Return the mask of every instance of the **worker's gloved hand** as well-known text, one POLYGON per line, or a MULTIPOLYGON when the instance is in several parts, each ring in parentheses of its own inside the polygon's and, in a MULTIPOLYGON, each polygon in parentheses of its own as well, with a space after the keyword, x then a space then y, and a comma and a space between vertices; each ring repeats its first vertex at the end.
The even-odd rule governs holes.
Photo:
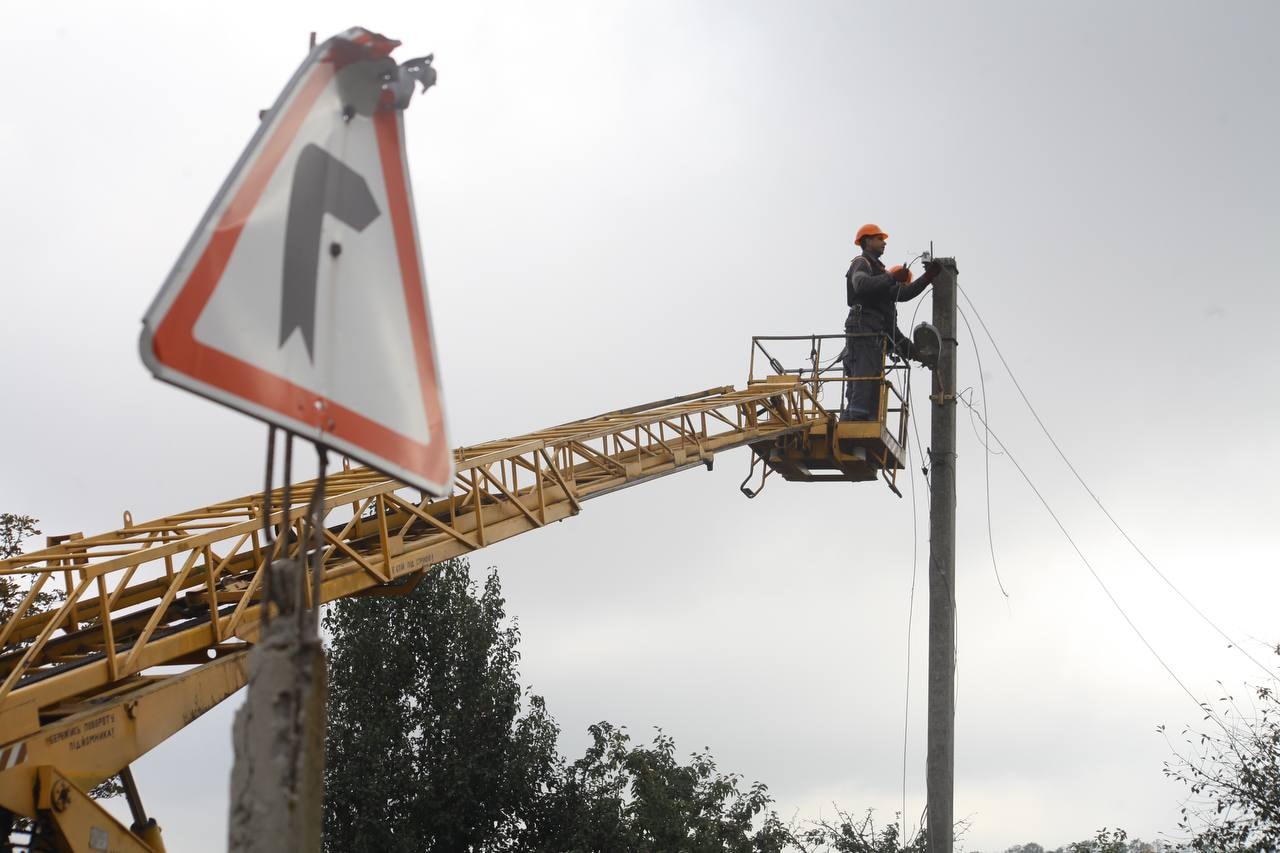
POLYGON ((941 263, 935 260, 931 260, 924 263, 924 273, 919 281, 933 281, 941 273, 942 269, 941 263))
POLYGON ((904 266, 896 266, 889 272, 895 280, 901 283, 907 283, 911 281, 911 274, 909 269, 904 266))

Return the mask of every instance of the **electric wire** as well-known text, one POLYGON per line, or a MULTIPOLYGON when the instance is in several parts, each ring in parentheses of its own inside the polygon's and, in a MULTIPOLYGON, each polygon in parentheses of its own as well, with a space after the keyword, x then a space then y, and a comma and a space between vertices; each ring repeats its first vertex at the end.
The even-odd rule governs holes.
MULTIPOLYGON (((902 847, 906 850, 906 802, 911 683, 912 639, 915 591, 917 581, 919 541, 916 482, 916 475, 911 462, 911 448, 908 440, 907 447, 908 466, 910 470, 913 539, 911 584, 909 595, 906 646, 906 684, 904 704, 902 759, 902 810, 900 820, 900 828, 902 839, 902 847)), ((917 441, 917 453, 919 448, 917 441)))
POLYGON ((928 457, 927 450, 920 436, 918 424, 913 418, 912 424, 918 450, 924 448, 919 452, 921 466, 920 470, 926 482, 931 488, 930 471, 927 462, 928 457))
MULTIPOLYGON (((920 438, 918 419, 912 417, 911 421, 916 438, 918 451, 922 459, 922 472, 931 496, 932 488, 930 465, 926 462, 930 457, 930 449, 925 446, 920 438)), ((952 588, 951 605, 953 616, 953 648, 958 649, 958 610, 954 586, 952 588)), ((934 288, 932 284, 918 295, 909 326, 914 329, 918 315, 926 294, 932 295, 934 288)), ((958 696, 958 669, 953 658, 953 670, 956 670, 955 691, 958 696)), ((894 324, 896 329, 897 317, 896 304, 895 302, 894 324)), ((930 374, 936 384, 936 375, 930 370, 930 374)))
MULTIPOLYGON (((924 301, 924 297, 931 294, 933 290, 933 285, 929 285, 916 299, 916 304, 912 314, 912 317, 909 325, 914 329, 920 308, 924 301)), ((896 304, 895 306, 895 321, 896 319, 896 304)))
MULTIPOLYGON (((920 436, 918 418, 910 418, 910 422, 916 437, 917 448, 920 453, 921 469, 927 485, 931 488, 930 474, 927 462, 928 456, 920 436)), ((931 284, 917 299, 909 325, 914 329, 917 317, 925 295, 930 295, 933 288, 931 284)))
MULTIPOLYGON (((907 847, 906 834, 906 800, 909 735, 912 647, 915 595, 918 576, 918 562, 919 540, 916 474, 911 457, 910 437, 906 446, 911 488, 913 541, 911 584, 909 594, 906 646, 906 685, 904 703, 902 759, 902 810, 900 820, 900 831, 903 849, 907 847)), ((920 435, 916 417, 908 417, 915 433, 917 454, 921 460, 920 472, 925 480, 926 487, 931 489, 928 466, 923 462, 926 457, 920 435)), ((930 285, 916 301, 910 324, 913 328, 924 296, 933 289, 930 285)), ((914 396, 914 388, 908 387, 909 396, 914 396)), ((895 303, 894 322, 896 328, 897 314, 895 303)), ((914 399, 909 407, 914 409, 914 399)))
MULTIPOLYGON (((950 584, 950 601, 953 620, 953 656, 952 660, 953 684, 952 708, 954 713, 958 700, 959 688, 958 653, 959 620, 955 584, 950 584)), ((917 533, 913 545, 913 576, 910 601, 913 606, 916 582, 916 553, 918 548, 919 538, 917 533)), ((926 485, 926 491, 932 505, 932 487, 927 468, 922 467, 921 472, 926 485)), ((916 432, 916 452, 927 457, 929 451, 923 445, 916 432)), ((935 570, 931 552, 930 557, 930 584, 935 570)), ((909 607, 909 632, 910 632, 913 607, 909 607)), ((915 484, 913 471, 912 487, 914 500, 915 494, 915 484)), ((904 744, 904 789, 905 785, 905 742, 904 744)), ((908 652, 910 649, 910 633, 908 639, 908 652)), ((910 452, 910 442, 908 438, 908 455, 910 452)), ((905 796, 904 798, 904 822, 905 820, 905 796)), ((924 825, 923 814, 920 825, 924 825)), ((924 811, 927 813, 927 804, 924 811)))
MULTIPOLYGON (((977 441, 993 456, 998 456, 1003 455, 1001 451, 995 449, 986 444, 985 440, 980 433, 976 419, 970 411, 969 416, 971 428, 977 441)), ((973 395, 975 392, 973 386, 969 386, 959 393, 973 395)))
POLYGON ((1155 564, 1114 517, 1086 482, 1052 435, 1025 393, 977 308, 962 288, 957 283, 957 290, 969 305, 1027 408, 1059 456, 1099 509, 1125 540, 1158 577, 1196 614, 1234 649, 1238 651, 1270 677, 1275 678, 1276 674, 1235 641, 1181 591, 1155 564))
MULTIPOLYGON (((990 461, 991 453, 989 437, 990 433, 986 425, 989 421, 988 403, 980 351, 971 326, 964 312, 957 307, 957 311, 964 322, 973 345, 982 392, 982 399, 984 434, 984 481, 988 540, 993 570, 1000 591, 1008 603, 1009 595, 1004 586, 999 572, 993 539, 992 524, 990 480, 990 461)), ((971 415, 974 408, 969 404, 971 415)))
MULTIPOLYGON (((1219 725, 1223 725, 1207 704, 1196 697, 1146 638, 1124 609, 1088 559, 1042 493, 1008 448, 994 431, 987 426, 988 431, 991 437, 999 446, 1031 489, 1117 611, 1146 648, 1164 670, 1200 710, 1212 717, 1219 725)), ((973 411, 973 406, 966 401, 961 401, 973 411)))

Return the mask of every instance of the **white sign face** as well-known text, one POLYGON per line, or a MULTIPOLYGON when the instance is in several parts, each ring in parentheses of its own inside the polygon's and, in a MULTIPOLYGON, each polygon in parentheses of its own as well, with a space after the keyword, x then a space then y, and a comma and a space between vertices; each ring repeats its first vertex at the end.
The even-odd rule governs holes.
POLYGON ((435 78, 427 59, 398 66, 387 56, 398 43, 356 28, 317 46, 291 80, 226 181, 144 319, 140 347, 143 360, 156 376, 341 451, 433 494, 448 491, 454 462, 446 437, 425 283, 404 149, 403 116, 416 77, 426 86, 435 78))

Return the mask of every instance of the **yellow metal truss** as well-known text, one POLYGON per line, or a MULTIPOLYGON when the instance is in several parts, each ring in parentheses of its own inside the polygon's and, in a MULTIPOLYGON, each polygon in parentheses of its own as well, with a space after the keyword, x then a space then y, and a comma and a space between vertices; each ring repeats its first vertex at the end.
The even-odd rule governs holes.
MULTIPOLYGON (((434 499, 366 467, 328 474, 323 488, 310 481, 135 525, 127 512, 121 529, 98 536, 52 536, 45 550, 0 561, 0 575, 30 578, 29 593, 0 628, 0 810, 48 821, 68 850, 164 850, 156 824, 144 818, 134 789, 129 804, 140 822, 127 829, 82 792, 111 777, 246 684, 248 654, 264 614, 266 567, 276 559, 305 557, 320 570, 316 588, 320 604, 356 594, 399 594, 411 590, 433 564, 575 515, 592 498, 702 464, 710 468, 716 453, 741 446, 752 448, 752 463, 789 480, 858 482, 882 474, 892 489, 904 455, 910 376, 902 364, 903 387, 898 389, 887 371, 868 377, 846 377, 822 352, 846 341, 843 335, 754 338, 747 388, 720 387, 588 418, 518 437, 455 450, 456 474, 449 495, 434 499), (843 399, 846 382, 874 380, 882 384, 879 418, 868 422, 840 423, 823 396, 843 399), (765 349, 765 345, 804 344, 810 351, 799 368, 787 368, 765 349), (323 493, 318 529, 310 529, 309 507, 318 489, 323 493), (57 605, 37 611, 40 592, 57 592, 57 605), (772 372, 756 378, 757 349, 772 372)), ((314 605, 312 585, 306 584, 307 605, 314 605)))
MULTIPOLYGON (((0 562, 0 575, 32 575, 31 592, 0 630, 0 807, 34 817, 53 777, 39 768, 56 768, 58 780, 85 789, 118 773, 132 761, 243 685, 246 677, 245 651, 257 636, 265 563, 281 556, 298 556, 314 539, 304 520, 316 482, 292 484, 286 509, 281 488, 270 497, 271 517, 263 519, 264 495, 257 494, 142 523, 92 537, 63 537, 44 550, 0 562), (32 612, 37 593, 60 588, 65 597, 51 610, 32 612), (264 547, 265 526, 279 534, 264 547)), ((834 422, 814 395, 814 386, 790 377, 769 377, 740 390, 724 387, 580 420, 531 434, 455 450, 456 476, 449 496, 431 499, 371 469, 355 468, 328 475, 323 506, 320 600, 324 602, 415 580, 436 563, 575 515, 589 499, 694 466, 711 464, 715 453, 744 445, 760 447, 834 422)))

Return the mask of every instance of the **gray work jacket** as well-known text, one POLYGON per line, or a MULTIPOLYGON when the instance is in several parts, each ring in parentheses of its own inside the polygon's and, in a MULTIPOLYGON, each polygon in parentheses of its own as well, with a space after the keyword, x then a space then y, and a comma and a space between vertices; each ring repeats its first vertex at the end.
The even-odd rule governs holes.
POLYGON ((868 331, 887 331, 896 325, 896 302, 908 301, 920 295, 927 286, 927 281, 904 285, 893 279, 880 259, 865 252, 853 259, 846 276, 847 303, 854 313, 859 313, 862 327, 868 331))

